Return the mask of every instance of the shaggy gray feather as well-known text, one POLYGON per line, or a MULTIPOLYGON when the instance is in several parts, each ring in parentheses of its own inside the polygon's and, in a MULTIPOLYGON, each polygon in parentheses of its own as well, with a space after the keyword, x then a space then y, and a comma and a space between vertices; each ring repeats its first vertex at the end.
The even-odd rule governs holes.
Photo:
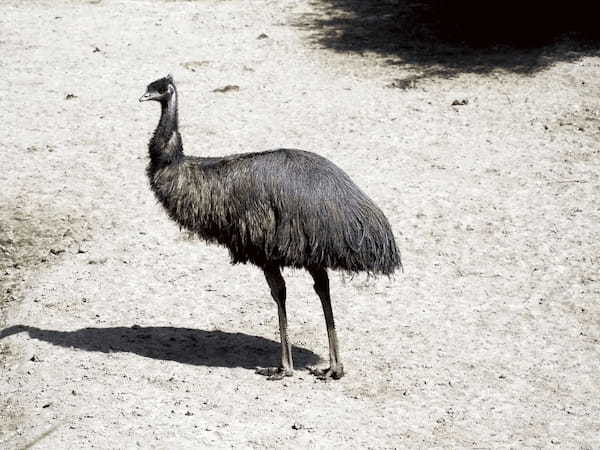
POLYGON ((400 256, 388 221, 380 209, 356 186, 345 172, 328 160, 316 154, 302 150, 284 149, 211 158, 184 156, 181 137, 177 129, 177 95, 173 82, 166 78, 151 84, 148 89, 161 103, 163 113, 149 145, 150 163, 147 170, 152 190, 171 218, 181 226, 205 240, 227 246, 233 263, 252 263, 261 267, 271 265, 303 268, 316 267, 336 269, 354 273, 363 271, 374 274, 390 274, 401 265, 400 256), (161 96, 170 89, 169 101, 161 101, 161 96))

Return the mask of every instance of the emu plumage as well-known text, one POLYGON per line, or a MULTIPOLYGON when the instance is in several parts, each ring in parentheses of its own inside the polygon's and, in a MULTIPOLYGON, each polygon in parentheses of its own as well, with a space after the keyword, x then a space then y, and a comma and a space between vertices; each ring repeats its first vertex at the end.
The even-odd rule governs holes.
POLYGON ((320 377, 340 378, 343 374, 343 367, 339 359, 338 346, 330 300, 327 268, 355 273, 360 272, 389 275, 402 264, 390 226, 384 214, 352 181, 348 175, 330 161, 316 154, 300 150, 284 149, 211 158, 184 156, 181 136, 178 130, 177 91, 173 79, 169 76, 150 84, 141 100, 157 100, 161 105, 161 118, 149 144, 150 161, 147 172, 153 192, 170 217, 181 226, 209 242, 215 242, 228 248, 233 263, 253 263, 262 269, 278 309, 282 347, 280 368, 260 370, 275 380, 292 374, 293 364, 287 329, 285 282, 281 274, 281 267, 307 268, 315 282, 314 288, 321 300, 325 315, 330 347, 330 368, 317 372, 320 377))

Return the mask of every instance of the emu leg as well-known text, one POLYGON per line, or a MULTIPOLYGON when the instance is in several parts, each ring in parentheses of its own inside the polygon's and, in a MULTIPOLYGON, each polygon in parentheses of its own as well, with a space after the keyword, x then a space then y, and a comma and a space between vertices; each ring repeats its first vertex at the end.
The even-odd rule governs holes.
POLYGON ((291 345, 288 338, 287 327, 286 300, 286 286, 279 267, 273 266, 263 268, 266 280, 270 288, 272 296, 277 305, 278 309, 279 324, 281 343, 281 366, 274 368, 261 368, 256 370, 257 373, 268 376, 268 380, 280 380, 287 376, 292 376, 293 372, 293 362, 292 358, 291 345))
POLYGON ((331 304, 328 274, 325 268, 310 268, 309 271, 315 283, 314 288, 321 301, 326 323, 329 345, 330 367, 326 369, 312 369, 311 372, 319 378, 324 379, 330 378, 337 379, 341 378, 344 374, 343 366, 340 360, 338 346, 338 341, 331 304))

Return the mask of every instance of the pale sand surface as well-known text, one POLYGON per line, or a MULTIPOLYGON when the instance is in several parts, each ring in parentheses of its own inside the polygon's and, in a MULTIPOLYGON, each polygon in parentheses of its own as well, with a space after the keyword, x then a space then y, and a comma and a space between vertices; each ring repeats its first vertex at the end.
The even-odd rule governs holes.
POLYGON ((428 60, 426 66, 381 52, 335 50, 318 37, 317 20, 332 12, 305 1, 99 1, 3 1, 0 5, 0 78, 1 92, 0 210, 2 270, 0 364, 0 448, 21 448, 35 441, 39 449, 100 448, 600 448, 600 58, 590 52, 552 48, 534 57, 532 70, 514 70, 506 63, 481 70, 428 60), (171 71, 180 91, 180 122, 186 153, 209 156, 282 147, 303 148, 328 157, 345 170, 388 215, 403 254, 405 272, 391 279, 346 278, 332 273, 332 298, 347 376, 324 384, 308 373, 305 366, 327 363, 327 341, 321 308, 306 272, 287 270, 289 319, 297 370, 293 378, 270 383, 252 369, 278 362, 278 315, 260 271, 253 266, 230 266, 226 250, 189 239, 167 218, 151 194, 145 174, 148 139, 159 117, 158 106, 137 103, 147 83, 171 71), (396 81, 413 78, 407 89, 388 87, 396 81), (240 90, 214 93, 225 85, 238 85, 240 90))

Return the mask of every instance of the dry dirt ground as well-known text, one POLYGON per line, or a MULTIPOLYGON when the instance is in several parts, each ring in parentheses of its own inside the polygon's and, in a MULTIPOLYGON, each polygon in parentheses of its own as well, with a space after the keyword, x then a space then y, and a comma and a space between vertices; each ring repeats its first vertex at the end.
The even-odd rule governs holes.
POLYGON ((600 448, 600 56, 591 48, 564 41, 534 49, 467 50, 432 38, 411 19, 352 9, 359 4, 341 0, 69 1, 3 1, 0 5, 1 152, 0 448, 75 448, 600 448), (273 383, 255 374, 253 368, 278 362, 277 314, 261 272, 252 266, 229 266, 226 251, 191 239, 170 222, 152 197, 145 175, 146 143, 159 118, 158 106, 137 101, 148 83, 170 71, 179 83, 181 131, 187 153, 208 156, 286 146, 316 151, 336 162, 380 205, 390 219, 403 254, 405 272, 390 280, 332 275, 332 295, 347 376, 340 381, 320 382, 305 367, 327 362, 327 340, 320 305, 306 273, 287 270, 289 313, 297 369, 295 377, 273 383), (407 38, 387 42, 385 33, 394 31, 407 38), (212 91, 228 85, 239 86, 224 93, 212 91))

